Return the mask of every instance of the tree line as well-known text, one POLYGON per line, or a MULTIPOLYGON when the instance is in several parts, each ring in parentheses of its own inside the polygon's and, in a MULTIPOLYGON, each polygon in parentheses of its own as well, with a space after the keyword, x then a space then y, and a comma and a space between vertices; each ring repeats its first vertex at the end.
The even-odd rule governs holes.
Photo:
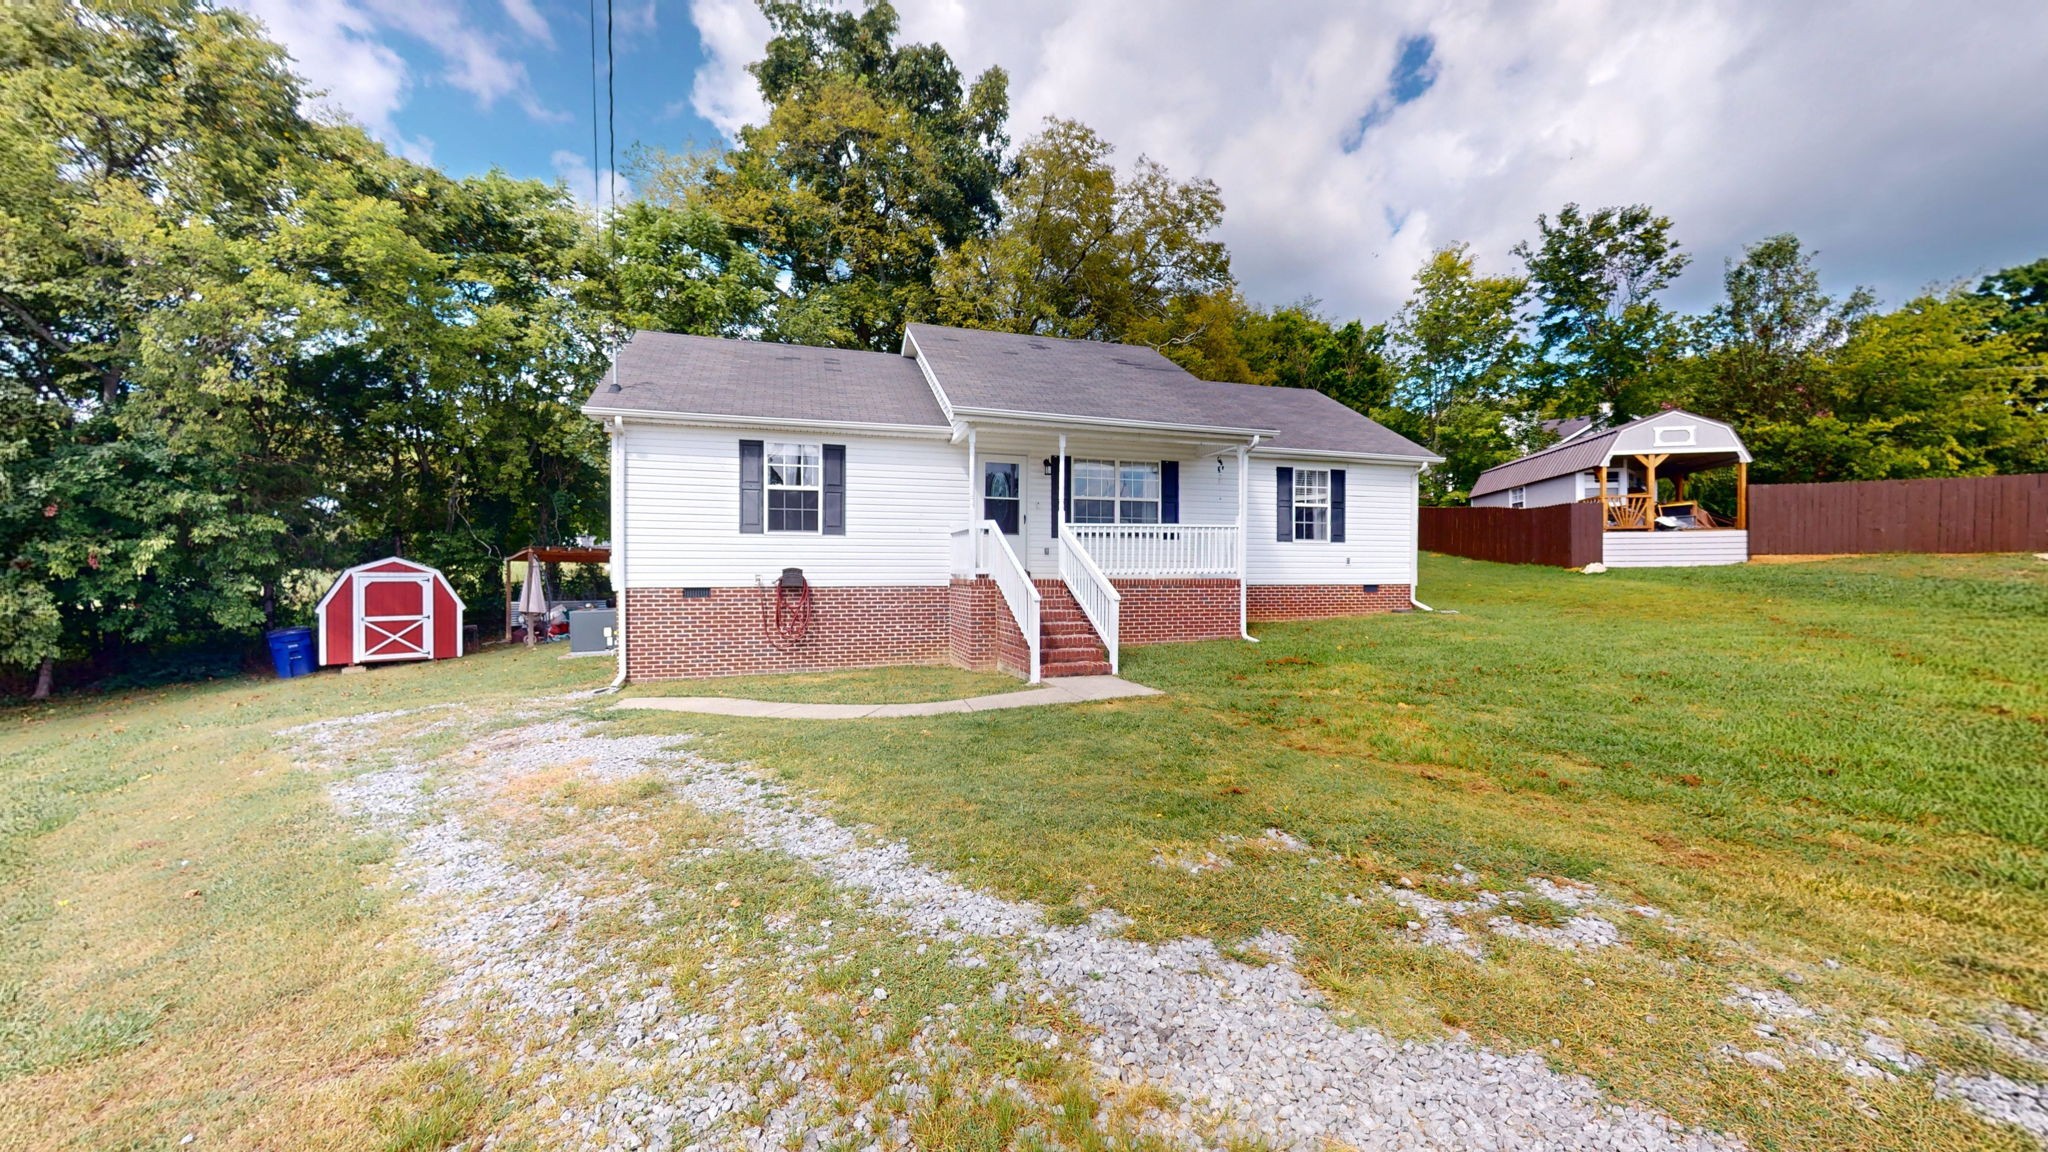
POLYGON ((1687 263, 1669 220, 1642 206, 1561 210, 1538 218, 1515 275, 1483 275, 1467 245, 1441 248, 1417 271, 1410 301, 1382 323, 1332 318, 1310 299, 1269 307, 1245 299, 1218 234, 1222 191, 1143 157, 1119 168, 1111 143, 1080 122, 1052 119, 1013 147, 1005 73, 964 76, 941 45, 906 43, 886 2, 846 12, 808 0, 761 0, 775 34, 753 71, 769 113, 723 149, 633 154, 634 199, 598 215, 562 186, 490 173, 460 180, 394 155, 351 123, 308 113, 308 90, 258 23, 204 0, 25 0, 0 10, 0 665, 49 685, 60 663, 88 678, 138 659, 301 620, 335 568, 396 552, 443 568, 481 618, 500 600, 500 559, 523 545, 608 535, 603 435, 577 412, 620 337, 636 328, 893 351, 911 320, 1151 345, 1203 378, 1320 389, 1447 457, 1428 477, 1426 499, 1456 501, 1481 469, 1543 442, 1543 419, 1591 414, 1618 420, 1675 404, 1737 423, 1758 455, 1758 479, 1837 479, 2048 470, 2048 259, 1881 310, 1868 292, 1826 296, 1810 252, 1790 235, 1761 240, 1725 270, 1725 299, 1703 316, 1674 314, 1659 298, 1687 263))

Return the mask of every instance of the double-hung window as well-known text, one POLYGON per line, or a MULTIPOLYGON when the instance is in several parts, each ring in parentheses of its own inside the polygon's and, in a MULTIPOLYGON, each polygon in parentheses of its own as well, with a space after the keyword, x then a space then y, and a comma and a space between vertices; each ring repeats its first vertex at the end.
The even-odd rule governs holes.
POLYGON ((1330 537, 1331 505, 1331 472, 1327 469, 1313 469, 1297 468, 1293 471, 1293 494, 1294 540, 1299 541, 1328 541, 1330 537))
POLYGON ((1510 489, 1508 495, 1508 507, 1515 509, 1521 509, 1526 507, 1526 487, 1518 486, 1510 489))
POLYGON ((814 533, 820 532, 820 515, 823 472, 822 446, 818 444, 772 442, 766 446, 766 529, 770 532, 814 533))
POLYGON ((1157 461, 1074 460, 1072 464, 1071 491, 1071 522, 1075 524, 1156 524, 1161 522, 1161 464, 1157 461))

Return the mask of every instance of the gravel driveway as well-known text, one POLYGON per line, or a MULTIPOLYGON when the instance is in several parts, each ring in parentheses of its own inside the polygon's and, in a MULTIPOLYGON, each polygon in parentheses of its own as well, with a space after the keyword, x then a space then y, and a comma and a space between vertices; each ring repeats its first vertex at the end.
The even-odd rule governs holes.
MULTIPOLYGON (((680 800, 718 819, 746 848, 797 859, 889 920, 905 949, 952 948, 962 965, 984 964, 992 948, 1018 973, 987 995, 1053 1003, 1084 1026, 1043 1041, 1084 1053, 1106 1090, 1147 1092, 1142 1128, 1174 1147, 1219 1148, 1232 1139, 1257 1138, 1276 1148, 1729 1149, 1737 1141, 1685 1128, 1656 1113, 1607 1101, 1586 1079, 1556 1074, 1536 1053, 1501 1053, 1465 1042, 1401 1043, 1333 1020, 1319 992, 1293 969, 1290 939, 1270 934, 1250 944, 1273 962, 1256 967, 1222 956, 1208 939, 1149 944, 1126 940, 1114 912, 1073 927, 1050 924, 1039 908, 977 891, 914 861, 905 847, 847 827, 740 768, 692 755, 675 736, 609 736, 575 721, 545 720, 472 738, 460 751, 416 763, 379 739, 392 714, 316 725, 295 733, 305 763, 337 774, 331 793, 343 812, 402 841, 394 871, 418 917, 420 942, 447 972, 427 1006, 427 1035, 459 1051, 463 1034, 485 1028, 510 1044, 509 1081, 560 1142, 588 1148, 771 1148, 908 1144, 908 1126, 868 1105, 850 1107, 814 1074, 818 1047, 789 1016, 754 1019, 737 991, 714 1012, 680 1010, 663 979, 637 960, 634 946, 589 943, 583 926, 621 916, 652 920, 649 886, 577 862, 578 852, 514 852, 490 831, 493 800, 523 779, 566 770, 593 784, 656 777, 680 800)), ((795 929, 772 962, 786 969, 816 963, 822 946, 800 944, 795 929)), ((460 714, 449 714, 410 734, 462 727, 460 714)))

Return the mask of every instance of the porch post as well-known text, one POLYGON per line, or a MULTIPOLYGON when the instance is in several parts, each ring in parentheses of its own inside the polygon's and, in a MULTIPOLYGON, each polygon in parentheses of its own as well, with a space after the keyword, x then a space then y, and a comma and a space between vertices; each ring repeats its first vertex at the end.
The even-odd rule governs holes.
MULTIPOLYGON (((1053 543, 1057 546, 1064 530, 1065 524, 1061 502, 1067 486, 1065 471, 1067 460, 1067 435, 1063 432, 1059 435, 1055 465, 1054 488, 1050 496, 1052 502, 1049 506, 1053 525, 1053 543)), ((1056 560, 1058 555, 1056 546, 1055 551, 1056 560)))
POLYGON ((1738 530, 1747 530, 1747 490, 1748 486, 1747 473, 1747 462, 1737 461, 1737 495, 1736 526, 1738 530))
POLYGON ((971 538, 978 522, 976 502, 977 488, 976 465, 976 430, 970 425, 968 430, 967 445, 967 524, 971 538))

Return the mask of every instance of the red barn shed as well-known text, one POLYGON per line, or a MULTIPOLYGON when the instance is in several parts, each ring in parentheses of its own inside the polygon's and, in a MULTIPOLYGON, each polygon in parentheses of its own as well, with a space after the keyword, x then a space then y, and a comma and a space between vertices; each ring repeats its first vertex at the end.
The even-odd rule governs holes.
POLYGON ((317 605, 318 664, 325 666, 391 661, 444 659, 462 656, 464 605, 440 571, 409 560, 393 557, 345 569, 317 605))

